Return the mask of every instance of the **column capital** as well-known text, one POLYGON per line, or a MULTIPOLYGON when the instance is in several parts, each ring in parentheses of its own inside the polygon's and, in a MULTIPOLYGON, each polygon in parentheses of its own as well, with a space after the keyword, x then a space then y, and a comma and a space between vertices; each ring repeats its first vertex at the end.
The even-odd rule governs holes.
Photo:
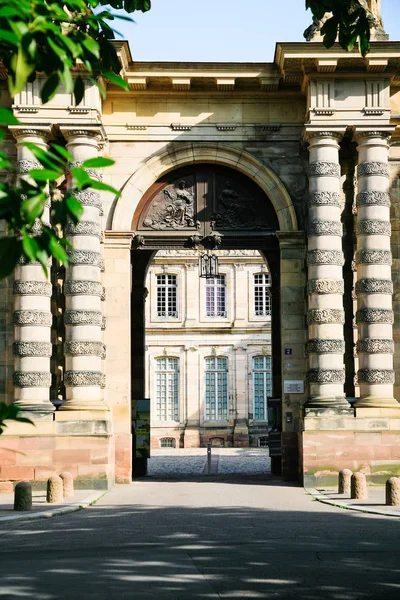
POLYGON ((93 125, 87 124, 77 124, 75 125, 61 126, 60 131, 67 141, 71 141, 77 138, 84 138, 95 139, 99 143, 103 143, 107 140, 106 134, 104 128, 102 124, 97 124, 93 125))
POLYGON ((340 142, 345 132, 345 128, 341 127, 327 125, 325 127, 313 125, 305 125, 303 132, 303 139, 309 143, 313 139, 317 139, 329 141, 330 140, 340 142))
POLYGON ((388 125, 384 126, 379 126, 379 125, 374 128, 372 126, 368 127, 356 127, 355 129, 353 138, 360 146, 365 145, 388 145, 390 141, 391 137, 397 127, 388 125))
POLYGON ((16 140, 20 142, 32 137, 39 138, 43 141, 49 141, 53 136, 53 126, 49 124, 38 125, 22 124, 17 125, 10 125, 8 128, 16 140))

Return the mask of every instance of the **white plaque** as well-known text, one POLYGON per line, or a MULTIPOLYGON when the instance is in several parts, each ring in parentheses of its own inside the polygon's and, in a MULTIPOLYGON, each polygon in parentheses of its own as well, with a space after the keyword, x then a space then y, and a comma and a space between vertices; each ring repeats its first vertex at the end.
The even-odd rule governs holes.
POLYGON ((302 380, 284 380, 284 393, 287 394, 303 394, 304 392, 304 381, 302 380))

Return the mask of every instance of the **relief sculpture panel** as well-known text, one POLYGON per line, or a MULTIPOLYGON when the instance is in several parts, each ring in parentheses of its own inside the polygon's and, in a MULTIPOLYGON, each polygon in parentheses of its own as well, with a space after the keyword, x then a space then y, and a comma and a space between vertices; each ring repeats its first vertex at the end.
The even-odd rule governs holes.
POLYGON ((234 230, 261 230, 267 228, 270 220, 265 202, 262 202, 257 193, 253 194, 252 190, 246 189, 237 182, 221 177, 216 177, 216 184, 215 211, 212 215, 210 219, 213 229, 220 230, 225 230, 229 229, 234 230))
POLYGON ((197 226, 195 219, 196 211, 196 195, 193 177, 185 177, 165 187, 156 194, 143 221, 142 227, 145 229, 162 230, 176 230, 189 228, 193 228, 197 226))

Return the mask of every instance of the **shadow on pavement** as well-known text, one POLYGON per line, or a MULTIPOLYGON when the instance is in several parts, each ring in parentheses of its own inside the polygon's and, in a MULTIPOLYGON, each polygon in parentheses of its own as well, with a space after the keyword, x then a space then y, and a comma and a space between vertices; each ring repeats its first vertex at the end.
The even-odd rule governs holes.
POLYGON ((265 498, 265 509, 232 504, 235 495, 244 494, 241 487, 197 484, 162 483, 145 481, 121 491, 120 504, 116 504, 114 491, 98 505, 70 516, 12 526, 8 532, 2 529, 0 554, 2 566, 0 599, 32 598, 36 600, 81 599, 135 599, 148 598, 171 599, 258 598, 312 600, 398 599, 400 595, 400 523, 387 517, 373 517, 341 511, 315 502, 296 487, 274 481, 260 489, 261 482, 251 482, 246 493, 247 498, 265 498), (164 496, 175 494, 174 489, 180 492, 175 505, 160 506, 164 496), (144 490, 154 502, 139 502, 144 490), (201 494, 208 493, 206 506, 199 506, 201 494), (276 495, 277 500, 269 501, 270 495, 276 495), (226 497, 226 506, 220 506, 226 497))

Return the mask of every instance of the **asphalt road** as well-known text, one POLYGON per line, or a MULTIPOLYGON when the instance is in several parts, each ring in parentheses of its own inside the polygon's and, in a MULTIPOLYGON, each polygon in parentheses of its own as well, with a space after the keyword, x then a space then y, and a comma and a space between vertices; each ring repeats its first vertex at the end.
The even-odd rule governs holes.
POLYGON ((93 507, 73 514, 33 522, 5 523, 0 528, 0 557, 1 563, 0 598, 47 600, 70 599, 163 599, 270 598, 306 600, 400 599, 400 519, 356 513, 317 503, 300 488, 261 476, 251 478, 237 477, 189 479, 180 481, 141 480, 129 486, 117 486, 93 507))

